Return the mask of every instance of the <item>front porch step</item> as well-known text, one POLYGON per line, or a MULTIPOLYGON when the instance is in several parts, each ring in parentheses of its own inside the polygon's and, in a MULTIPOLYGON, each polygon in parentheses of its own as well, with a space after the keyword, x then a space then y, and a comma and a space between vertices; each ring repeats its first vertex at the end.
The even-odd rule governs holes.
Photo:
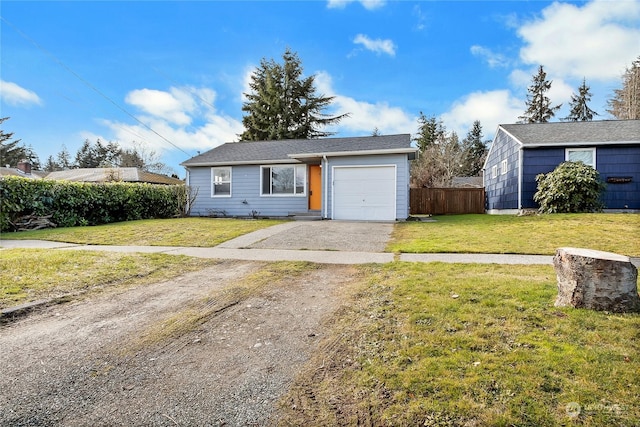
POLYGON ((287 216, 295 220, 304 221, 322 220, 322 218, 321 211, 317 210, 311 210, 313 211, 297 212, 290 212, 287 216))

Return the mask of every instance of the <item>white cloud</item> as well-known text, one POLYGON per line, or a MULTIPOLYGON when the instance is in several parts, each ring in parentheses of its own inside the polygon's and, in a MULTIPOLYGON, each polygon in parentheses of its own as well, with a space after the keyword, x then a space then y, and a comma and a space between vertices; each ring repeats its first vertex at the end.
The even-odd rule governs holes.
POLYGON ((378 54, 383 53, 387 54, 391 56, 395 56, 396 47, 392 40, 386 39, 372 39, 367 36, 363 34, 359 34, 355 37, 354 42, 356 44, 361 44, 366 49, 374 52, 378 54))
POLYGON ((35 104, 36 105, 42 105, 42 99, 34 92, 24 88, 15 83, 2 80, 0 80, 0 99, 7 104, 15 106, 35 104))
POLYGON ((486 61, 490 68, 505 67, 509 65, 507 58, 503 55, 498 53, 493 52, 491 49, 481 46, 477 45, 473 45, 470 49, 471 53, 475 56, 479 57, 485 61, 486 61))
POLYGON ((334 115, 349 113, 349 117, 341 121, 334 131, 341 131, 345 133, 362 135, 371 134, 376 127, 381 134, 415 133, 417 126, 416 119, 398 107, 393 107, 384 102, 371 103, 357 100, 353 98, 338 94, 333 91, 331 77, 327 72, 318 72, 315 81, 318 92, 326 96, 334 96, 332 107, 334 115))
POLYGON ((361 3, 364 8, 368 10, 374 10, 380 8, 384 6, 386 2, 385 0, 328 0, 327 5, 328 8, 337 8, 341 9, 346 7, 348 4, 352 3, 357 2, 361 3))
POLYGON ((525 107, 523 102, 512 95, 510 91, 506 90, 493 90, 495 91, 478 92, 474 92, 454 102, 450 109, 440 116, 447 129, 458 132, 460 139, 464 137, 474 121, 478 119, 483 127, 483 132, 485 136, 491 136, 499 124, 516 122, 518 117, 524 112, 525 107))
POLYGON ((112 130, 114 137, 108 139, 118 141, 121 146, 128 147, 134 140, 159 153, 178 147, 183 150, 207 150, 226 142, 236 141, 243 130, 242 123, 234 118, 217 112, 215 106, 216 92, 209 88, 173 87, 168 91, 142 89, 131 91, 126 98, 127 102, 139 108, 144 113, 135 117, 141 122, 134 124, 104 120, 103 124, 112 130))
POLYGON ((640 35, 640 0, 618 1, 609 1, 595 0, 580 7, 572 4, 564 3, 554 3, 543 10, 539 18, 523 24, 517 32, 526 44, 520 51, 520 59, 527 64, 542 65, 553 75, 569 78, 579 78, 596 79, 604 81, 619 79, 622 72, 638 54, 640 35))
POLYGON ((184 88, 171 88, 169 92, 145 88, 132 91, 128 93, 125 99, 126 102, 137 107, 145 113, 150 114, 155 117, 163 119, 179 125, 188 125, 191 121, 191 117, 186 113, 191 113, 195 109, 196 103, 193 95, 184 88))

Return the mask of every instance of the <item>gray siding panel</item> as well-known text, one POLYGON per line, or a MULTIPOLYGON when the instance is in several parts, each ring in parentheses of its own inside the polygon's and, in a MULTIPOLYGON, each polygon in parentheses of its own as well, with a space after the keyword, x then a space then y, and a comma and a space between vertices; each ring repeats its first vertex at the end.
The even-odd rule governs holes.
POLYGON ((197 199, 191 210, 191 215, 196 216, 222 215, 247 217, 256 215, 261 216, 286 216, 292 212, 305 212, 308 208, 308 201, 306 191, 304 196, 261 196, 260 191, 260 165, 232 166, 232 172, 231 197, 211 197, 211 167, 190 167, 190 186, 198 191, 197 199))
POLYGON ((326 194, 327 198, 323 198, 323 204, 326 199, 328 210, 328 218, 332 217, 331 207, 333 203, 332 196, 332 182, 333 178, 331 175, 333 166, 357 166, 396 165, 396 219, 401 220, 407 219, 409 215, 409 162, 406 154, 395 154, 393 155, 359 156, 328 158, 329 181, 329 190, 326 194))

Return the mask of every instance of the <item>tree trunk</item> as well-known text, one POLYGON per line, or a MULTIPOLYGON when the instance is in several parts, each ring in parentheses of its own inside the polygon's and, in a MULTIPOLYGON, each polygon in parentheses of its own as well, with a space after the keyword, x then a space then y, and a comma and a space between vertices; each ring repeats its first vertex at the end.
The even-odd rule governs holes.
POLYGON ((612 253, 578 248, 559 248, 553 260, 558 282, 558 296, 555 303, 557 307, 568 306, 595 310, 617 312, 625 312, 640 311, 640 299, 637 289, 637 270, 628 257, 612 253))

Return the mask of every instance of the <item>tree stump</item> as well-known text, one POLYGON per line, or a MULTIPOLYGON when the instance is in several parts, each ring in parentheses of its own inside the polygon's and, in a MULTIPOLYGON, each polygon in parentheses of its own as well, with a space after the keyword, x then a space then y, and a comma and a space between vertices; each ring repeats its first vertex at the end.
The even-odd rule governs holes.
POLYGON ((595 310, 617 312, 625 312, 640 311, 640 299, 637 289, 637 269, 631 262, 629 257, 613 253, 586 249, 565 247, 557 250, 553 260, 558 282, 558 296, 555 303, 557 307, 568 306, 595 310))

